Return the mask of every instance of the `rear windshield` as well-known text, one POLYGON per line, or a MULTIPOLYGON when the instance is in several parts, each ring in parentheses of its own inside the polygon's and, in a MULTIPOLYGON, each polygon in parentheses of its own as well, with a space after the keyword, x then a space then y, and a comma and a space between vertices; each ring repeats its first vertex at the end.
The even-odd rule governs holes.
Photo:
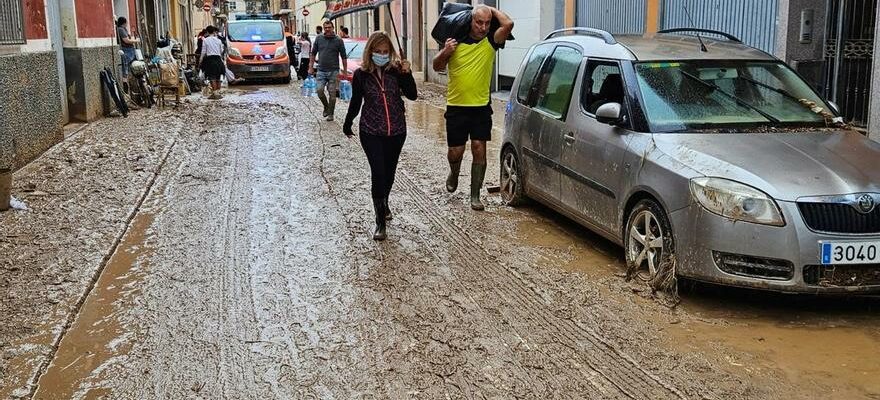
POLYGON ((655 132, 671 132, 736 128, 746 130, 751 127, 824 127, 824 117, 817 113, 818 109, 827 110, 827 106, 808 85, 783 63, 764 61, 713 60, 686 61, 668 62, 645 62, 636 64, 638 83, 651 130, 655 132))
POLYGON ((281 23, 277 21, 244 21, 240 22, 233 22, 228 25, 229 40, 243 42, 275 42, 283 40, 283 31, 281 23))

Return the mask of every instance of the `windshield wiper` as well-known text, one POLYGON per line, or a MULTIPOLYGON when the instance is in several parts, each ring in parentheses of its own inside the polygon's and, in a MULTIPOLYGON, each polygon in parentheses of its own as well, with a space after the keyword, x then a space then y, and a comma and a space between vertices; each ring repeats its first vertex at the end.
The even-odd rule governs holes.
POLYGON ((713 89, 734 100, 739 105, 750 109, 761 115, 770 122, 779 123, 780 120, 754 106, 745 101, 733 94, 727 92, 715 84, 704 80, 700 78, 682 70, 678 70, 682 75, 713 89))
POLYGON ((355 44, 349 52, 347 53, 346 58, 348 58, 354 51, 359 45, 360 44, 355 44))

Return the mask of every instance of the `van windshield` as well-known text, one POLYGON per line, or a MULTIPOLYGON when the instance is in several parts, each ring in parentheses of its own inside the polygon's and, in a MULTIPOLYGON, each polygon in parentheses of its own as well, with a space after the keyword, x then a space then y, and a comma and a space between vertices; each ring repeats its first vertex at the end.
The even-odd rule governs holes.
POLYGON ((827 106, 805 82, 786 66, 779 62, 726 60, 698 60, 700 61, 643 62, 635 65, 645 111, 653 132, 675 132, 731 128, 748 130, 749 127, 825 127, 825 118, 817 112, 817 107, 827 111, 827 106))
POLYGON ((233 22, 229 23, 228 28, 229 40, 241 42, 275 42, 283 40, 284 37, 281 23, 277 21, 242 21, 240 22, 233 22))

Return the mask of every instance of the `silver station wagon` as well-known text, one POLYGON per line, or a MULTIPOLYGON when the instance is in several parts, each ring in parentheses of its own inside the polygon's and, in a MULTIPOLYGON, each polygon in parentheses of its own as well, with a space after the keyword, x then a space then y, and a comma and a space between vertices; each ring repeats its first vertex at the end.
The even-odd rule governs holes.
POLYGON ((629 269, 646 281, 671 272, 681 277, 722 284, 790 292, 821 293, 880 293, 880 145, 845 127, 834 105, 825 101, 783 62, 726 34, 709 30, 673 29, 650 36, 614 36, 596 29, 572 28, 553 32, 530 49, 514 82, 506 113, 501 158, 501 186, 504 202, 513 207, 528 198, 535 199, 622 246, 629 269))

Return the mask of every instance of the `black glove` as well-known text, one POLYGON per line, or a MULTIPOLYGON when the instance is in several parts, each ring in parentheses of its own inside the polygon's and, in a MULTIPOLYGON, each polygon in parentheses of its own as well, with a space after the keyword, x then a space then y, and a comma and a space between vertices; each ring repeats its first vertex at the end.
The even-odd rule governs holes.
POLYGON ((347 136, 353 136, 354 134, 352 130, 352 124, 349 122, 347 122, 343 124, 343 133, 347 136))

